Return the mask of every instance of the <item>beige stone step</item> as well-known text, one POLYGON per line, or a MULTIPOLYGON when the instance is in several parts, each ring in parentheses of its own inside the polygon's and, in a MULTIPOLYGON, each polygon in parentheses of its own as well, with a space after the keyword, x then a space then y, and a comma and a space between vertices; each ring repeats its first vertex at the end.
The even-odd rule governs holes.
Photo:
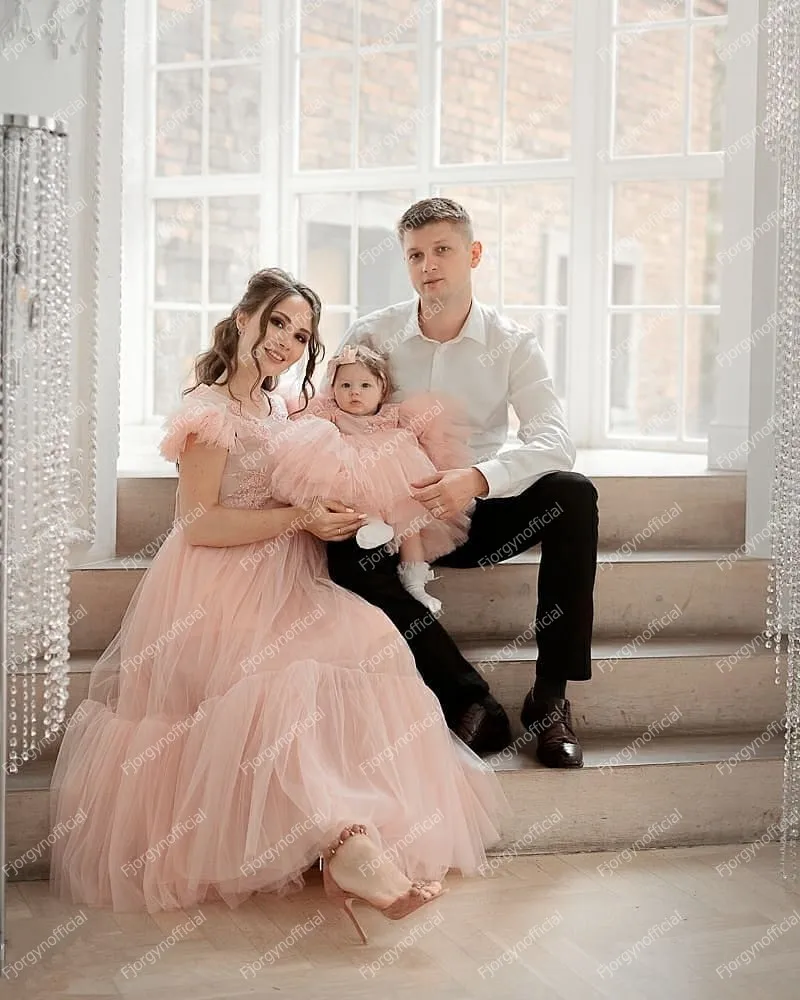
MULTIPOLYGON (((493 868, 503 864, 502 853, 520 854, 622 850, 637 844, 637 848, 752 842, 778 823, 782 773, 781 746, 777 738, 758 745, 760 733, 752 732, 709 737, 664 734, 624 759, 631 742, 624 737, 600 736, 586 740, 585 768, 574 771, 547 770, 532 759, 526 746, 495 764, 514 812, 502 842, 494 850, 493 868)), ((42 761, 20 774, 8 776, 7 860, 19 879, 46 878, 49 866, 49 790, 52 762, 42 761), (15 866, 30 850, 29 861, 15 866)))
MULTIPOLYGON (((694 475, 596 475, 592 477, 598 489, 600 514, 600 546, 611 551, 621 546, 640 551, 657 549, 694 547, 736 549, 745 539, 745 477, 740 474, 708 472, 694 475)), ((137 556, 142 559, 152 556, 170 529, 173 517, 177 481, 174 476, 158 477, 120 477, 117 494, 117 553, 122 556, 137 556)))
MULTIPOLYGON (((653 639, 637 647, 629 647, 624 639, 594 641, 592 649, 592 681, 571 683, 568 688, 575 725, 582 734, 593 735, 643 731, 677 705, 681 716, 670 727, 674 733, 720 734, 764 726, 783 714, 785 703, 785 686, 776 684, 774 657, 764 646, 762 637, 723 636, 695 638, 653 639)), ((519 714, 535 673, 536 647, 533 642, 520 645, 466 641, 460 644, 465 654, 489 682, 492 692, 507 709, 516 736, 521 732, 519 714)))
MULTIPOLYGON (((717 638, 655 639, 637 648, 620 651, 625 641, 598 641, 593 644, 593 680, 587 683, 572 683, 569 688, 574 720, 582 738, 596 735, 644 732, 677 706, 680 714, 669 726, 671 733, 720 734, 762 728, 783 714, 785 699, 784 686, 774 684, 774 660, 760 637, 725 636, 717 638)), ((515 736, 521 733, 519 714, 534 673, 536 648, 532 642, 517 645, 468 641, 461 644, 465 654, 489 682, 492 692, 508 710, 515 736)), ((70 688, 66 716, 68 720, 82 700, 88 696, 89 676, 99 652, 74 653, 70 660, 70 688)), ((38 746, 37 758, 54 759, 61 741, 59 734, 38 746)))
MULTIPOLYGON (((634 639, 650 627, 663 637, 741 633, 753 636, 763 630, 767 567, 765 560, 741 559, 732 563, 729 569, 721 569, 716 562, 728 554, 721 551, 687 550, 675 552, 600 553, 595 594, 595 637, 620 637, 634 639)), ((530 635, 535 603, 539 554, 532 551, 486 569, 438 569, 441 579, 430 585, 430 591, 443 599, 445 608, 442 624, 459 639, 508 638, 530 635)), ((150 560, 143 561, 138 568, 126 568, 123 557, 71 571, 72 650, 104 649, 118 629, 125 609, 150 560)))
MULTIPOLYGON (((728 553, 703 550, 672 550, 654 552, 600 553, 595 590, 594 636, 598 638, 623 637, 633 640, 651 630, 663 637, 714 635, 736 633, 756 634, 764 629, 768 563, 764 560, 744 559, 733 562, 728 570, 717 565, 728 553)), ((441 569, 441 579, 427 588, 444 602, 443 625, 454 635, 463 639, 530 635, 537 590, 539 552, 530 552, 486 569, 441 569)))

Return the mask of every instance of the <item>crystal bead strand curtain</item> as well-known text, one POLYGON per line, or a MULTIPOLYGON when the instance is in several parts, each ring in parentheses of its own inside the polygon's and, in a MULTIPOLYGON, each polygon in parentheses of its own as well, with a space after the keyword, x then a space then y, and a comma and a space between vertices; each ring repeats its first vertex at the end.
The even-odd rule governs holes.
POLYGON ((76 500, 70 484, 70 433, 73 417, 71 395, 70 255, 67 210, 68 146, 64 126, 54 120, 2 114, 0 118, 0 340, 0 630, 0 650, 3 666, 0 689, 0 945, 5 949, 5 830, 6 778, 35 758, 63 726, 66 705, 69 619, 68 545, 75 537, 76 500))
POLYGON ((800 189, 800 4, 797 0, 770 0, 765 26, 768 34, 768 80, 765 143, 780 167, 779 230, 774 431, 775 469, 772 487, 770 525, 773 550, 767 597, 767 643, 774 646, 776 662, 776 684, 780 679, 780 668, 785 657, 787 691, 782 825, 781 830, 781 871, 785 879, 796 882, 800 800, 800 657, 800 434, 800 233, 798 229, 798 199, 800 189))

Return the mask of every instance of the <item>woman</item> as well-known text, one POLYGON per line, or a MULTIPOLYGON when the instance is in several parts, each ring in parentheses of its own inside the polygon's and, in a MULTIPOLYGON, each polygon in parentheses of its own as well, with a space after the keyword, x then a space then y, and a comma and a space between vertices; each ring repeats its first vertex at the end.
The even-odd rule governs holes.
POLYGON ((182 908, 221 898, 234 907, 255 891, 300 888, 303 872, 324 855, 326 889, 334 902, 349 908, 356 897, 397 919, 436 897, 448 867, 474 873, 484 860, 484 846, 498 839, 497 817, 507 809, 494 774, 447 730, 437 701, 418 675, 409 647, 382 612, 329 581, 322 542, 353 537, 364 518, 333 500, 299 509, 271 501, 269 479, 258 466, 287 424, 287 407, 275 390, 279 375, 306 355, 302 397, 307 404, 319 345, 320 302, 315 293, 276 268, 256 272, 233 313, 214 328, 213 346, 196 360, 196 385, 185 392, 183 407, 169 419, 160 450, 179 467, 177 518, 171 531, 134 594, 119 632, 94 668, 88 696, 65 735, 54 773, 51 818, 54 826, 81 812, 84 821, 54 843, 51 877, 55 891, 72 901, 122 910, 182 908))

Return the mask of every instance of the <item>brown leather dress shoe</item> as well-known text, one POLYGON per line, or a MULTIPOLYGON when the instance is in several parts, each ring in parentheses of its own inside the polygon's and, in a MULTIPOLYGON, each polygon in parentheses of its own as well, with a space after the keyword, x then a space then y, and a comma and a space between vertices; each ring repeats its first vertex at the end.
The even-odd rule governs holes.
POLYGON ((545 766, 555 768, 578 768, 583 766, 583 752, 572 725, 570 702, 565 699, 549 699, 534 703, 531 691, 526 697, 521 716, 522 725, 537 736, 537 759, 545 766))
POLYGON ((483 702, 470 704, 453 730, 460 739, 478 755, 484 755, 498 753, 513 742, 508 717, 504 709, 492 696, 488 696, 483 702))

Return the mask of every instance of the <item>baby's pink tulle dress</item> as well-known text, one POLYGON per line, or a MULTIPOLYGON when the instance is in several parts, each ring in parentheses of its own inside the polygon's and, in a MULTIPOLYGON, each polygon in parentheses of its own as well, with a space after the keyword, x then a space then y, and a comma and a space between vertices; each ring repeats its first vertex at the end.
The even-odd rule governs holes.
POLYGON ((304 412, 297 413, 284 433, 277 438, 270 456, 273 495, 287 503, 307 506, 316 495, 336 499, 363 513, 380 518, 393 527, 395 539, 403 540, 413 533, 420 535, 426 561, 430 562, 451 551, 466 540, 470 518, 465 513, 446 520, 436 518, 410 494, 410 484, 419 482, 441 470, 469 466, 472 460, 468 444, 469 429, 452 400, 423 393, 398 404, 385 404, 372 416, 351 415, 339 409, 330 395, 316 398, 304 412))
MULTIPOLYGON (((66 731, 55 768, 51 797, 53 890, 73 902, 124 910, 160 911, 221 899, 235 907, 256 890, 284 890, 302 885, 302 874, 345 825, 362 821, 381 849, 398 845, 398 864, 411 879, 439 879, 450 867, 473 874, 484 861, 484 848, 499 839, 499 819, 509 811, 494 772, 447 730, 438 701, 422 681, 406 642, 380 610, 332 583, 327 574, 324 545, 305 531, 259 543, 220 548, 188 545, 179 518, 136 589, 118 633, 93 670, 89 692, 66 731)), ((176 461, 190 432, 207 444, 229 450, 218 499, 224 506, 250 509, 277 506, 262 464, 276 438, 289 424, 284 400, 272 393, 273 416, 262 420, 243 414, 217 390, 203 385, 190 393, 168 422, 162 455, 176 461)))

